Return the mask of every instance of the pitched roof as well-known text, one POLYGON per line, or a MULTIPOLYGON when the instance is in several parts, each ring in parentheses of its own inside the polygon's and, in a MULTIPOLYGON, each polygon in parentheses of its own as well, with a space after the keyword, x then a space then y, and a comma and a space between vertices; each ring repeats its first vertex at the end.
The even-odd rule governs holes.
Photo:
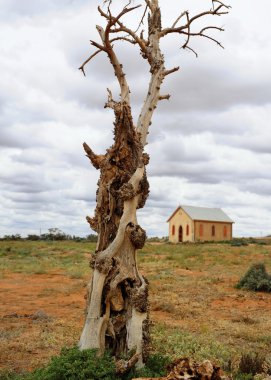
POLYGON ((222 209, 218 208, 194 207, 196 206, 179 206, 170 217, 168 221, 172 218, 179 209, 183 209, 191 218, 193 220, 209 221, 216 222, 223 222, 234 223, 234 221, 226 215, 226 214, 222 209))

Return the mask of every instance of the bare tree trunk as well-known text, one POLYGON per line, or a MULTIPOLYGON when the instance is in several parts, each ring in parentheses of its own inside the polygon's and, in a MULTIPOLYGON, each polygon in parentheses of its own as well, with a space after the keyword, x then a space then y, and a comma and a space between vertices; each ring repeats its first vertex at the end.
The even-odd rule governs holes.
POLYGON ((149 192, 149 188, 144 166, 147 162, 148 156, 142 153, 142 146, 139 136, 133 125, 130 106, 125 102, 114 103, 115 119, 114 144, 104 156, 96 156, 85 143, 84 146, 87 153, 92 162, 101 172, 97 194, 97 204, 94 218, 87 219, 93 229, 98 232, 98 240, 96 253, 92 257, 91 265, 93 269, 93 276, 88 290, 87 311, 85 326, 79 344, 80 348, 98 348, 102 350, 109 347, 116 356, 129 350, 135 349, 137 354, 145 356, 147 352, 148 334, 148 285, 146 280, 139 274, 136 261, 136 250, 143 247, 146 239, 146 232, 137 224, 136 213, 137 208, 143 207, 149 192))
POLYGON ((148 354, 149 333, 148 296, 148 282, 138 271, 136 255, 138 249, 143 248, 146 238, 146 232, 138 225, 136 211, 144 206, 149 193, 149 185, 147 180, 145 167, 150 160, 144 149, 153 113, 160 100, 169 99, 170 95, 160 95, 160 88, 165 77, 179 69, 179 66, 170 70, 165 70, 164 57, 160 49, 160 39, 171 33, 183 34, 186 39, 183 47, 192 50, 188 45, 191 36, 200 36, 208 38, 218 43, 215 39, 205 34, 205 30, 222 28, 209 26, 197 32, 191 33, 191 26, 194 21, 206 15, 218 15, 225 14, 224 7, 228 8, 221 1, 212 0, 214 8, 190 18, 188 11, 181 13, 170 28, 161 29, 161 14, 158 0, 144 0, 145 10, 139 27, 143 24, 143 20, 148 12, 148 25, 147 38, 144 38, 144 30, 139 35, 124 25, 121 20, 124 15, 140 7, 139 6, 129 7, 130 1, 117 16, 113 16, 110 7, 113 0, 105 0, 108 5, 107 13, 98 7, 101 16, 105 18, 107 23, 106 27, 96 26, 102 42, 90 41, 97 50, 79 67, 85 75, 84 66, 101 51, 106 53, 119 83, 121 93, 119 102, 114 101, 110 89, 106 106, 114 110, 115 117, 114 142, 104 155, 96 155, 85 142, 84 149, 94 167, 100 170, 100 178, 98 182, 97 203, 94 218, 87 217, 90 227, 98 233, 98 241, 95 253, 92 255, 91 266, 93 270, 92 278, 88 285, 86 318, 79 344, 80 349, 97 348, 102 352, 108 348, 116 357, 135 349, 134 357, 128 362, 132 365, 137 361, 141 366, 148 354), (113 43, 119 39, 139 46, 142 57, 147 60, 150 66, 150 82, 140 115, 135 127, 133 122, 130 104, 130 92, 123 69, 113 49, 113 43), (179 26, 180 20, 185 17, 184 25, 179 26))

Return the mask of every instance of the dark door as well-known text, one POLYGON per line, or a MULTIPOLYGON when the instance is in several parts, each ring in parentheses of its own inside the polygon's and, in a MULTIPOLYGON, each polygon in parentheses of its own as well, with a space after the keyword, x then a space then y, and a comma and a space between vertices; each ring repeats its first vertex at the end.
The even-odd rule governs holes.
POLYGON ((181 225, 179 228, 179 242, 182 242, 183 240, 183 229, 181 225))

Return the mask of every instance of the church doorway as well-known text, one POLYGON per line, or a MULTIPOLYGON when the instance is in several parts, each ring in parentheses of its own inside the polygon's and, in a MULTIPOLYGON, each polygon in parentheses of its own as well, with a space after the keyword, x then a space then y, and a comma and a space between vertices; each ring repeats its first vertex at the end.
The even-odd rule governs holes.
POLYGON ((183 229, 181 225, 179 228, 179 242, 182 242, 183 240, 183 229))

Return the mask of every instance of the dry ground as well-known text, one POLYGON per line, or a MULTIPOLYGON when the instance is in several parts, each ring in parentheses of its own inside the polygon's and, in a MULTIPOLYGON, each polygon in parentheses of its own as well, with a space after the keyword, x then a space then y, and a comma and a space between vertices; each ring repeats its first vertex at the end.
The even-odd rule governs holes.
MULTIPOLYGON (((242 352, 251 351, 269 355, 271 344, 271 294, 250 292, 236 289, 235 285, 252 263, 264 262, 271 273, 271 245, 250 244, 249 246, 233 247, 227 244, 205 244, 193 245, 147 244, 139 254, 140 270, 150 280, 150 289, 153 349, 173 356, 182 355, 191 355, 200 359, 210 359, 218 361, 226 366, 229 359, 234 362, 242 352)), ((88 258, 95 245, 88 243, 64 242, 2 242, 0 244, 0 348, 0 368, 8 368, 20 371, 33 369, 48 361, 51 356, 58 353, 63 346, 70 346, 77 343, 83 323, 85 287, 89 276, 88 258)))

